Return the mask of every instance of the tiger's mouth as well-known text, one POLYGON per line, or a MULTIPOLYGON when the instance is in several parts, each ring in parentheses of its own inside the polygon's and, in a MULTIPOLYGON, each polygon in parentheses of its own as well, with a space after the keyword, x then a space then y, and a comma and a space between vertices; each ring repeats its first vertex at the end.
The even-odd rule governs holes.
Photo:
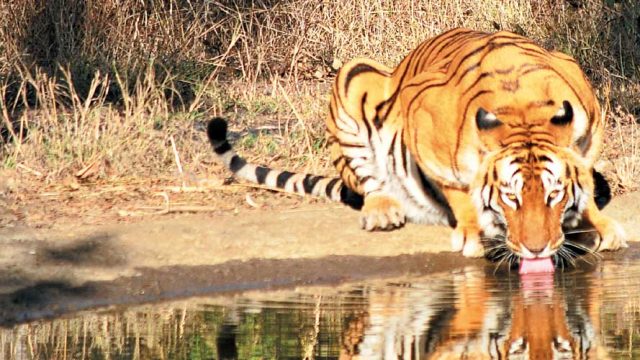
POLYGON ((575 266, 577 258, 589 253, 588 244, 593 242, 582 239, 593 235, 589 232, 580 229, 576 230, 567 220, 575 218, 571 216, 565 216, 560 233, 555 240, 550 241, 537 251, 529 249, 524 243, 513 238, 509 231, 509 225, 501 213, 485 209, 480 218, 483 230, 482 237, 486 252, 486 258, 495 263, 499 266, 503 264, 513 267, 527 260, 531 260, 551 258, 557 267, 570 267, 575 266))
POLYGON ((552 242, 547 243, 543 249, 539 251, 532 251, 523 244, 518 245, 507 239, 505 241, 510 252, 517 257, 518 271, 520 275, 546 273, 554 273, 556 266, 555 255, 558 251, 552 242))
POLYGON ((515 242, 509 238, 508 233, 504 239, 507 249, 521 259, 536 259, 552 257, 558 253, 558 252, 563 246, 565 239, 564 235, 559 236, 556 240, 547 242, 545 246, 537 248, 521 243, 515 242))
POLYGON ((549 272, 557 266, 565 267, 565 264, 571 263, 577 254, 573 251, 565 241, 564 234, 554 241, 548 242, 543 248, 537 251, 532 251, 525 245, 509 238, 506 227, 501 227, 506 231, 490 236, 484 237, 485 244, 488 249, 487 254, 487 258, 495 263, 499 266, 504 263, 511 268, 518 266, 523 271, 527 273, 540 272, 549 272))
POLYGON ((548 264, 549 258, 557 268, 565 269, 574 267, 578 265, 580 259, 587 263, 591 262, 585 257, 594 256, 593 243, 592 237, 596 236, 590 231, 578 231, 575 233, 564 233, 554 242, 549 243, 541 253, 533 254, 527 249, 522 251, 523 246, 509 239, 505 235, 493 236, 491 241, 486 243, 488 247, 487 258, 499 266, 504 264, 511 268, 522 267, 523 262, 528 263, 525 269, 534 262, 545 260, 549 271, 548 264))

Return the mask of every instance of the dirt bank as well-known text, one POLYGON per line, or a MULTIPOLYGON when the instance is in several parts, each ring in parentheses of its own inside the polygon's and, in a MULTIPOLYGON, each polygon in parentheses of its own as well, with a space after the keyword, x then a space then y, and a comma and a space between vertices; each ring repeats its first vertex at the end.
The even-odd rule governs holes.
MULTIPOLYGON (((52 229, 15 228, 0 230, 0 316, 0 323, 6 324, 90 307, 150 301, 216 292, 234 292, 246 290, 332 282, 352 281, 367 278, 448 271, 467 266, 486 266, 485 260, 471 260, 449 252, 448 228, 411 225, 393 232, 368 233, 359 229, 356 211, 332 205, 309 205, 293 210, 243 212, 239 215, 161 217, 147 222, 98 226, 65 226, 52 229)), ((640 192, 617 197, 605 211, 622 223, 632 240, 636 240, 640 216, 640 192)), ((638 257, 638 247, 634 243, 632 250, 608 255, 608 257, 638 257)))

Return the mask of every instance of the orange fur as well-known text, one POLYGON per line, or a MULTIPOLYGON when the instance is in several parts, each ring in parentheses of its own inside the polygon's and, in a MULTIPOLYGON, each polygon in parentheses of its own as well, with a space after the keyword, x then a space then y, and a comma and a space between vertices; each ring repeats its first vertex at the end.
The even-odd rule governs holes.
POLYGON ((565 209, 568 202, 577 202, 582 210, 577 219, 583 226, 592 226, 597 232, 593 250, 615 250, 626 246, 624 232, 614 220, 601 213, 596 205, 592 194, 595 192, 591 169, 583 158, 566 148, 540 144, 532 147, 506 148, 486 159, 480 171, 480 175, 472 187, 478 192, 488 192, 493 196, 488 200, 483 200, 485 204, 500 204, 506 232, 505 237, 506 244, 511 251, 522 257, 531 257, 522 255, 531 251, 542 252, 546 247, 548 255, 554 255, 563 245, 566 237, 564 232, 573 230, 576 226, 567 224, 565 217, 565 209), (514 161, 519 162, 518 173, 525 181, 521 192, 522 202, 516 210, 510 207, 500 191, 506 181, 498 175, 514 161), (560 171, 558 188, 558 197, 555 205, 551 206, 542 199, 550 200, 546 196, 543 178, 549 167, 540 159, 553 159, 555 164, 559 164, 556 170, 560 171))
MULTIPOLYGON (((403 177, 397 169, 410 173, 411 167, 403 157, 405 149, 421 172, 444 196, 456 221, 452 241, 454 250, 463 250, 464 256, 481 256, 483 251, 480 240, 482 230, 478 220, 478 211, 472 201, 473 188, 485 174, 481 165, 489 156, 506 148, 517 150, 528 144, 542 144, 570 150, 583 169, 591 170, 601 148, 604 119, 590 84, 574 60, 566 55, 545 50, 529 39, 505 31, 492 34, 463 29, 454 29, 421 43, 394 70, 368 59, 356 59, 346 64, 339 72, 333 85, 327 126, 332 158, 346 186, 364 196, 363 227, 370 229, 387 229, 391 220, 377 214, 396 206, 366 206, 371 196, 393 199, 404 206, 404 200, 389 183, 403 177), (491 114, 485 119, 499 119, 498 124, 481 127, 479 120, 483 112, 491 114)), ((543 193, 527 190, 527 204, 538 203, 516 211, 522 219, 533 219, 544 205, 543 193)), ((553 231, 533 240, 526 240, 526 232, 510 231, 516 242, 539 243, 550 241, 559 227, 554 225, 553 231)), ((599 231, 616 227, 588 205, 586 216, 593 218, 599 231)), ((618 237, 605 243, 613 245, 625 242, 618 237)), ((527 184, 528 190, 538 186, 539 179, 527 184)), ((562 216, 554 213, 556 222, 562 222, 562 216)), ((411 221, 411 211, 404 211, 411 221)), ((405 188, 412 187, 411 178, 405 188)))
POLYGON ((413 284, 415 288, 398 288, 390 286, 372 291, 365 311, 359 311, 344 329, 340 359, 364 359, 378 356, 382 358, 451 359, 521 359, 573 359, 606 358, 606 347, 600 336, 601 285, 597 279, 577 278, 580 286, 554 283, 552 274, 546 279, 539 277, 527 280, 504 281, 481 271, 468 270, 463 273, 454 275, 452 281, 444 282, 445 288, 454 291, 444 299, 438 298, 438 276, 423 283, 413 284), (432 298, 424 294, 430 286, 435 287, 432 298), (450 314, 449 318, 440 314, 450 314))

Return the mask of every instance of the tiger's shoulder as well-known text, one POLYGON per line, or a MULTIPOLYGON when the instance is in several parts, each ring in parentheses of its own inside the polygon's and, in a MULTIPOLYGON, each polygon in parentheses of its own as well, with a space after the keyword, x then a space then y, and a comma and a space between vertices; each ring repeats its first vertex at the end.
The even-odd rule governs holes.
POLYGON ((408 54, 394 69, 368 59, 356 59, 349 62, 338 72, 333 88, 330 111, 327 122, 329 134, 337 138, 349 128, 344 124, 352 124, 353 132, 392 134, 400 132, 405 144, 429 174, 445 185, 469 184, 476 173, 482 158, 478 154, 489 152, 515 142, 542 140, 557 146, 571 148, 591 166, 600 152, 604 120, 600 106, 590 83, 578 64, 571 56, 545 49, 533 40, 517 34, 505 31, 490 33, 461 28, 456 28, 424 41, 408 54), (529 129, 534 129, 532 138, 529 129))

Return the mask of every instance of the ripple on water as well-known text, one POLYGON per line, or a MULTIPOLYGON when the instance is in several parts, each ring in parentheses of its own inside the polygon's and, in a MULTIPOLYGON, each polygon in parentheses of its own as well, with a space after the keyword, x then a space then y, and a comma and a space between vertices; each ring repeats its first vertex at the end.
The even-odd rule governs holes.
POLYGON ((640 358, 640 262, 605 261, 589 269, 522 278, 513 273, 494 272, 493 268, 468 268, 464 270, 427 276, 380 280, 335 287, 310 287, 287 291, 255 292, 233 297, 203 297, 175 302, 79 313, 58 319, 21 324, 0 331, 2 357, 7 359, 38 358, 137 358, 146 359, 293 358, 392 359, 403 358, 437 359, 458 358, 569 359, 640 358))

